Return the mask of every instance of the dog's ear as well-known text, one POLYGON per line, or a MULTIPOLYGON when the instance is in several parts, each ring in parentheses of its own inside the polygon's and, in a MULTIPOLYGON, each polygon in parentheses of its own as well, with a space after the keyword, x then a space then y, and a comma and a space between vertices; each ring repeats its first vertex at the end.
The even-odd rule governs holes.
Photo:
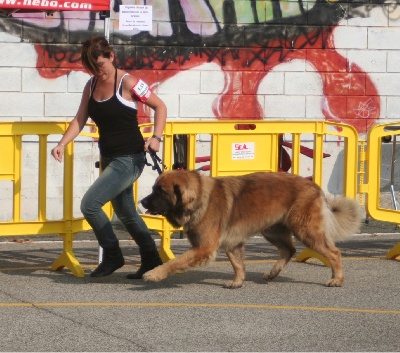
POLYGON ((179 185, 175 184, 174 183, 173 188, 176 199, 175 207, 178 208, 182 208, 183 205, 182 200, 182 194, 179 185))
POLYGON ((187 209, 190 204, 195 200, 196 196, 195 191, 191 188, 181 188, 178 184, 174 184, 173 189, 174 187, 174 192, 176 196, 176 207, 178 208, 183 207, 181 208, 187 209))

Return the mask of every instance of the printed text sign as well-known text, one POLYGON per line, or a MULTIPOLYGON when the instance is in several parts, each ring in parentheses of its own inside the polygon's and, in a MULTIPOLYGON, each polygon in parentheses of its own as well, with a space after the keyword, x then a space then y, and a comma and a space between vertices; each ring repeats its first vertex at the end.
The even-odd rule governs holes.
POLYGON ((237 160, 254 159, 255 157, 255 143, 253 142, 242 142, 238 143, 232 143, 232 160, 237 160))

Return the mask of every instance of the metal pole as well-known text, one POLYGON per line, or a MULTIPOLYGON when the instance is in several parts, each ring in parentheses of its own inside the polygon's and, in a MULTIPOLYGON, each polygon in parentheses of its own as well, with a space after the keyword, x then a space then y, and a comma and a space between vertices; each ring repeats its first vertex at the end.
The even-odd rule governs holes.
MULTIPOLYGON (((104 11, 100 13, 100 18, 104 20, 104 35, 107 40, 108 41, 109 41, 110 25, 110 9, 109 11, 104 11)), ((102 261, 103 255, 103 249, 100 245, 99 247, 98 252, 98 263, 99 265, 102 261)), ((110 8, 111 10, 111 0, 110 2, 110 8)))

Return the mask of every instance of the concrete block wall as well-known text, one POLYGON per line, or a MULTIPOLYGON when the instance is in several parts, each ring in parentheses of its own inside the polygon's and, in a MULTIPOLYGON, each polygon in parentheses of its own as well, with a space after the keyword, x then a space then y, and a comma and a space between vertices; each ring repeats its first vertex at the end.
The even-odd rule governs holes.
MULTIPOLYGON (((145 4, 153 6, 153 29, 150 33, 119 30, 119 7, 112 2, 109 37, 117 53, 119 67, 140 76, 153 86, 155 92, 167 103, 169 119, 324 119, 344 122, 355 126, 361 137, 365 137, 371 127, 380 122, 400 120, 400 8, 396 1, 373 0, 367 3, 342 1, 250 1, 216 0, 206 1, 129 0, 126 4, 145 4)), ((90 76, 82 70, 79 59, 80 44, 92 34, 104 34, 104 22, 98 15, 87 12, 41 13, 17 13, 10 16, 0 15, 0 121, 57 120, 71 120, 78 107, 83 87, 90 76)), ((326 189, 334 193, 339 191, 331 186, 338 174, 334 169, 336 160, 332 157, 324 168, 327 176, 326 189)), ((332 141, 327 148, 333 156, 339 156, 342 146, 339 141, 332 141)), ((151 111, 140 109, 140 122, 151 121, 151 111)), ((87 181, 82 181, 78 189, 85 189, 87 181)), ((55 135, 49 139, 55 143, 60 137, 55 135)), ((89 145, 86 150, 97 153, 89 145)), ((82 143, 92 143, 81 138, 82 143)))

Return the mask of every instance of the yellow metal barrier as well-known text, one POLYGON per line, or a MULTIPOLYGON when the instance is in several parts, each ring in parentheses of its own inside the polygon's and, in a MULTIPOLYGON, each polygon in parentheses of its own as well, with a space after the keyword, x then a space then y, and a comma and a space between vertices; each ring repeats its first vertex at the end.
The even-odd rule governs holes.
MULTIPOLYGON (((394 164, 396 160, 396 136, 400 134, 400 122, 381 124, 377 125, 369 131, 368 138, 368 148, 366 153, 367 167, 368 183, 360 186, 360 190, 367 194, 367 209, 370 216, 375 219, 400 224, 400 211, 397 206, 397 201, 393 191, 394 183, 394 164), (380 204, 381 178, 381 166, 383 139, 389 136, 391 137, 392 147, 391 155, 390 178, 391 189, 394 205, 393 209, 383 208, 380 204)), ((400 242, 385 255, 389 259, 394 259, 400 256, 400 242)))
MULTIPOLYGON (((53 158, 49 155, 48 146, 48 136, 63 134, 68 126, 68 122, 0 122, 0 148, 2 152, 0 167, 0 180, 11 181, 13 190, 12 203, 12 220, 0 222, 0 236, 40 235, 45 234, 59 234, 63 239, 63 251, 51 267, 54 271, 66 267, 71 270, 74 275, 80 277, 84 276, 83 269, 73 253, 73 238, 77 232, 91 229, 88 223, 82 217, 74 218, 73 213, 73 170, 74 164, 73 159, 75 143, 71 143, 66 147, 64 158, 64 173, 62 203, 63 207, 63 218, 58 220, 46 220, 47 200, 46 189, 48 184, 47 173, 50 157, 53 163, 53 158), (29 136, 38 139, 38 159, 37 163, 38 173, 38 219, 28 221, 23 220, 21 208, 22 198, 21 192, 23 179, 22 168, 25 162, 22 155, 23 138, 29 136)), ((106 205, 104 209, 108 215, 112 215, 111 205, 106 205)))
MULTIPOLYGON (((300 174, 301 135, 306 135, 312 147, 313 159, 312 179, 320 186, 323 180, 323 157, 324 143, 328 140, 337 140, 344 145, 344 174, 340 176, 343 188, 343 194, 354 199, 357 193, 358 151, 358 136, 356 130, 350 125, 320 121, 246 121, 174 121, 166 124, 164 138, 163 160, 168 169, 173 169, 173 135, 188 135, 188 145, 187 168, 192 170, 196 168, 196 158, 199 152, 196 147, 197 142, 203 135, 207 135, 210 141, 210 176, 238 175, 258 171, 279 171, 280 137, 284 134, 286 139, 291 141, 292 149, 291 158, 292 164, 291 169, 292 173, 300 174)), ((141 214, 149 228, 156 230, 162 234, 161 246, 159 251, 164 262, 174 257, 170 247, 170 239, 174 230, 163 217, 141 214)), ((311 257, 316 257, 326 264, 326 260, 318 254, 306 248, 295 260, 300 261, 305 261, 311 257)), ((135 193, 135 200, 139 200, 138 193, 139 188, 136 184, 135 193)), ((149 125, 142 125, 143 132, 148 130, 149 125)))
MULTIPOLYGON (((282 146, 282 136, 291 146, 291 173, 300 174, 302 163, 301 155, 304 148, 299 142, 307 140, 313 158, 311 176, 316 183, 322 186, 323 180, 323 153, 327 141, 335 141, 343 145, 343 175, 339 176, 344 195, 353 198, 357 196, 357 185, 360 193, 368 193, 368 212, 373 218, 393 222, 393 217, 399 220, 399 210, 381 210, 376 201, 379 197, 379 162, 381 154, 380 146, 382 136, 400 134, 396 124, 384 124, 371 130, 367 142, 367 152, 365 152, 365 141, 361 141, 360 161, 358 155, 358 136, 356 130, 350 125, 320 121, 245 121, 174 121, 166 123, 163 147, 163 163, 171 170, 174 162, 173 135, 188 135, 187 168, 192 170, 198 167, 196 159, 201 153, 209 153, 210 176, 238 175, 258 171, 276 171, 280 169, 282 146), (209 145, 207 152, 198 149, 198 140, 206 140, 205 145, 209 145), (368 184, 364 183, 364 162, 368 165, 368 184), (359 174, 360 184, 356 185, 359 174), (358 167, 359 161, 361 167, 359 172, 358 167)), ((0 146, 2 153, 0 168, 0 180, 10 181, 13 187, 12 206, 12 220, 0 222, 1 236, 60 234, 64 242, 63 251, 52 266, 53 271, 68 267, 75 276, 83 277, 84 273, 73 252, 73 239, 76 233, 91 229, 83 217, 73 217, 73 194, 74 186, 73 175, 75 142, 70 143, 66 148, 64 160, 63 201, 63 218, 58 220, 46 220, 47 200, 47 172, 49 165, 48 139, 50 135, 62 135, 66 130, 69 122, 0 122, 0 146), (38 218, 32 221, 24 221, 21 216, 22 167, 24 163, 22 156, 23 139, 27 134, 38 138, 38 218)), ((159 232, 161 237, 160 254, 164 262, 175 257, 171 249, 171 236, 176 230, 171 227, 164 217, 141 214, 149 228, 159 232)), ((311 257, 316 257, 326 264, 326 260, 308 248, 296 257, 296 261, 305 261, 311 257)), ((393 259, 400 254, 400 243, 386 256, 393 259)), ((138 203, 141 178, 135 183, 134 192, 135 199, 138 203)), ((152 129, 150 124, 140 126, 144 135, 149 136, 152 129)), ((108 204, 104 209, 111 218, 113 209, 108 204)), ((87 136, 98 137, 93 133, 82 133, 87 136)))

